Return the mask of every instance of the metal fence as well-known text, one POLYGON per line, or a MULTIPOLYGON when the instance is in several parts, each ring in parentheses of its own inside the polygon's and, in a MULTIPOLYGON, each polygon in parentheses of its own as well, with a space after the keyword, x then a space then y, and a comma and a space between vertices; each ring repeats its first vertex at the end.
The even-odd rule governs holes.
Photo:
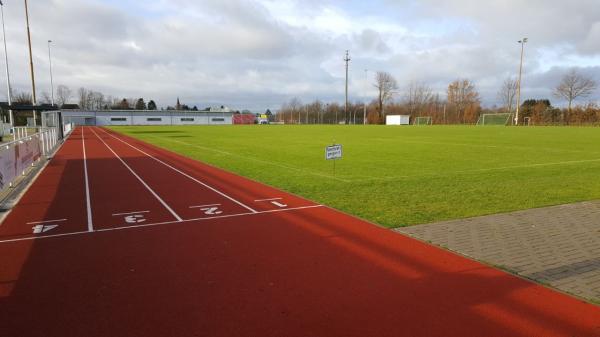
MULTIPOLYGON (((30 168, 39 162, 48 158, 56 149, 61 142, 60 135, 60 130, 56 127, 38 128, 16 127, 11 130, 16 140, 0 145, 0 191, 12 186, 18 178, 28 173, 30 168)), ((73 129, 73 124, 67 124, 63 126, 63 131, 65 138, 73 129)))

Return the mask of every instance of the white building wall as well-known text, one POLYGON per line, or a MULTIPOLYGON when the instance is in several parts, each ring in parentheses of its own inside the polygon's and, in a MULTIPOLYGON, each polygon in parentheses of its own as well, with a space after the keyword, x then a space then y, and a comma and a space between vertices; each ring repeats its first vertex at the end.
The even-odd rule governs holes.
POLYGON ((229 125, 233 124, 232 113, 191 112, 183 111, 119 111, 115 110, 99 111, 86 111, 62 110, 63 118, 68 122, 72 122, 78 125, 96 125, 100 126, 121 125, 229 125))

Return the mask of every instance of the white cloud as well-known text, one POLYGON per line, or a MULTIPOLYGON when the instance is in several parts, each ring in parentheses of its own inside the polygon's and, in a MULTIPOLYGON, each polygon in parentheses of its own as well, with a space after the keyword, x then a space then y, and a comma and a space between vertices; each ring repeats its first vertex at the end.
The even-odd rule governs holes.
MULTIPOLYGON (((153 98, 161 105, 173 104, 178 96, 191 105, 227 104, 242 108, 276 108, 286 99, 297 96, 306 101, 316 98, 342 100, 344 74, 343 53, 350 49, 352 59, 350 71, 351 97, 362 98, 365 91, 364 69, 389 71, 403 85, 413 80, 424 81, 441 93, 452 79, 466 77, 476 81, 486 103, 495 104, 497 88, 506 77, 516 74, 520 49, 516 41, 524 35, 530 38, 526 51, 524 95, 550 97, 551 90, 564 70, 571 67, 578 67, 600 80, 600 10, 596 0, 557 1, 473 0, 442 1, 438 0, 383 0, 366 3, 358 1, 276 0, 154 0, 141 2, 132 0, 40 0, 30 3, 33 43, 38 91, 50 91, 46 41, 52 39, 56 82, 75 88, 83 86, 116 96, 153 98)), ((10 64, 16 90, 30 90, 23 7, 12 2, 5 5, 10 64)), ((0 100, 5 91, 0 88, 0 100)))

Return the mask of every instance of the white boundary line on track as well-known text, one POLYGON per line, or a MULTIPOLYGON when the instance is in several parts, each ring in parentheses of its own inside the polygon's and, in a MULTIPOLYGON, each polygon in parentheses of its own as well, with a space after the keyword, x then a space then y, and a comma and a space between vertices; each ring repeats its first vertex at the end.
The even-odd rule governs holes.
POLYGON ((85 145, 84 128, 82 125, 81 130, 82 143, 83 153, 84 172, 85 182, 86 200, 87 214, 87 222, 88 232, 93 232, 94 230, 92 217, 91 202, 90 195, 89 182, 87 162, 87 158, 85 145))
POLYGON ((122 213, 118 213, 112 214, 112 216, 127 215, 140 214, 144 213, 148 213, 151 211, 146 210, 145 211, 129 212, 122 213))
POLYGON ((184 172, 155 157, 134 146, 127 142, 105 131, 104 129, 100 128, 103 132, 136 150, 145 155, 164 165, 173 170, 190 179, 203 186, 224 197, 230 200, 250 211, 253 213, 259 213, 256 210, 235 199, 216 189, 206 184, 184 172))
POLYGON ((205 205, 193 206, 189 206, 190 209, 196 208, 209 207, 217 206, 221 206, 221 204, 208 204, 210 205, 205 205))
POLYGON ((131 229, 149 227, 154 227, 163 225, 178 224, 196 221, 202 221, 226 218, 231 218, 264 214, 285 212, 317 208, 324 208, 324 205, 310 205, 312 206, 307 206, 284 209, 279 209, 264 211, 243 213, 210 217, 180 220, 181 221, 172 221, 128 226, 114 227, 115 228, 98 229, 93 232, 83 231, 50 235, 12 239, 0 240, 0 244, 7 243, 25 241, 71 236, 100 233, 101 232, 107 232, 131 229))
POLYGON ((42 221, 30 222, 26 223, 27 225, 36 224, 52 223, 57 222, 63 222, 68 220, 66 219, 59 219, 55 220, 46 220, 42 221))
POLYGON ((115 156, 146 188, 173 216, 179 221, 183 220, 159 195, 134 171, 105 141, 99 137, 97 133, 92 129, 92 131, 96 136, 115 156))

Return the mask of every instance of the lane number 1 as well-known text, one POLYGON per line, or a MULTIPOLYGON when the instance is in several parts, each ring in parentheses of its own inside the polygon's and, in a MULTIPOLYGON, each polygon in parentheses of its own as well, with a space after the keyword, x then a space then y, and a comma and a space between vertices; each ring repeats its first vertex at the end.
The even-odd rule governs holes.
POLYGON ((289 205, 281 203, 277 201, 271 201, 272 204, 278 207, 283 208, 287 207, 289 205))

